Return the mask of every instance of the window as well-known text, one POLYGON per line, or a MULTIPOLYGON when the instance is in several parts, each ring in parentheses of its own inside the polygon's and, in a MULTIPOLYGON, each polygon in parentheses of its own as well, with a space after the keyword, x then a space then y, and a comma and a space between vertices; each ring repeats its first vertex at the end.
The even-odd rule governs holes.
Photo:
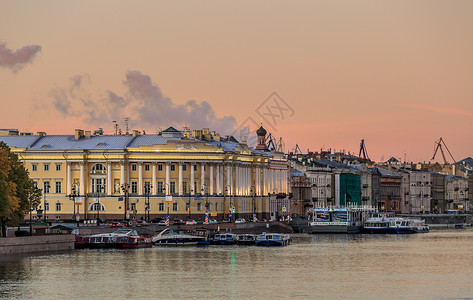
POLYGON ((193 191, 196 193, 200 192, 199 191, 197 188, 198 183, 196 182, 194 182, 194 186, 193 191))
POLYGON ((197 165, 192 166, 194 167, 194 171, 197 171, 197 165))
POLYGON ((197 211, 202 211, 202 207, 201 202, 198 202, 197 205, 197 211))
POLYGON ((48 181, 44 181, 43 184, 43 193, 49 193, 50 191, 50 182, 48 181))
POLYGON ((137 194, 138 192, 138 182, 134 181, 132 181, 131 184, 131 193, 133 194, 137 194))
POLYGON ((94 193, 104 193, 106 192, 105 187, 105 183, 106 179, 98 178, 92 178, 92 183, 91 192, 94 193))
POLYGON ((148 195, 151 193, 151 183, 149 181, 145 181, 144 184, 144 192, 147 196, 148 195))
POLYGON ((163 165, 162 164, 158 164, 158 171, 162 171, 163 169, 163 165))
POLYGON ((171 194, 175 194, 176 192, 176 182, 170 182, 170 189, 169 193, 171 194))
POLYGON ((218 211, 218 202, 216 202, 215 205, 215 211, 218 211))
POLYGON ((222 202, 221 205, 221 210, 224 211, 224 202, 222 202))
POLYGON ((104 209, 104 207, 102 203, 94 202, 90 207, 90 211, 100 211, 98 210, 103 211, 104 209))
POLYGON ((92 166, 91 173, 94 174, 104 174, 106 173, 106 169, 105 165, 101 164, 96 164, 92 166))
POLYGON ((136 211, 136 203, 132 202, 131 205, 131 211, 134 212, 136 211))
POLYGON ((173 211, 178 211, 178 204, 179 203, 175 202, 173 204, 173 211))
POLYGON ((56 171, 61 171, 61 164, 56 164, 56 171))
POLYGON ((34 188, 38 188, 38 182, 37 181, 33 181, 34 188))
POLYGON ((56 183, 55 181, 55 193, 58 194, 62 193, 62 183, 61 181, 57 181, 56 183))
POLYGON ((164 204, 165 203, 161 202, 159 204, 159 211, 164 211, 164 204))
POLYGON ((49 171, 49 164, 44 164, 44 171, 49 171))
POLYGON ((37 164, 32 164, 32 171, 37 171, 37 164))
POLYGON ((131 166, 131 170, 134 171, 138 170, 137 169, 137 165, 136 164, 132 164, 131 166))
POLYGON ((49 204, 50 203, 46 202, 44 204, 44 209, 45 211, 49 211, 49 204))
POLYGON ((183 183, 183 193, 186 194, 188 193, 188 183, 189 182, 185 181, 183 183))
POLYGON ((183 167, 183 171, 187 171, 187 165, 184 164, 183 167))
POLYGON ((170 165, 170 170, 173 171, 175 171, 175 165, 173 164, 170 165))
POLYGON ((62 203, 58 202, 56 204, 56 211, 61 211, 61 204, 62 203))
POLYGON ((160 182, 157 182, 157 193, 159 194, 163 194, 164 192, 164 185, 162 181, 158 181, 160 182))
POLYGON ((149 164, 145 164, 145 171, 149 171, 150 169, 150 165, 149 164))

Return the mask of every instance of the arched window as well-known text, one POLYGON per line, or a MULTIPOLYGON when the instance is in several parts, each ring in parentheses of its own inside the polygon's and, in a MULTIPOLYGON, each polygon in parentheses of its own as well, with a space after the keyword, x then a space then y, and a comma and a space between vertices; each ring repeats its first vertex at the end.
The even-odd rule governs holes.
POLYGON ((105 211, 105 208, 103 204, 101 203, 99 203, 95 202, 91 204, 88 209, 90 211, 105 211))
POLYGON ((92 174, 105 174, 106 172, 106 166, 104 164, 98 163, 93 165, 91 170, 92 174))

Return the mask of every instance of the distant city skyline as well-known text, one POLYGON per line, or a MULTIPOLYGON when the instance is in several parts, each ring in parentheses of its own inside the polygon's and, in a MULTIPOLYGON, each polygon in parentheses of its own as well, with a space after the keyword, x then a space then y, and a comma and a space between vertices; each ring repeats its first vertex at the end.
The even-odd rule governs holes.
POLYGON ((261 122, 276 139, 283 138, 288 152, 298 143, 303 152, 330 148, 358 154, 361 138, 365 141, 370 158, 375 161, 392 157, 413 162, 429 161, 433 154, 435 141, 442 137, 457 161, 472 155, 473 143, 468 130, 473 128, 473 88, 470 82, 473 77, 473 20, 470 15, 473 5, 471 1, 395 1, 328 2, 274 1, 268 3, 245 1, 223 3, 216 1, 175 3, 154 1, 133 2, 109 0, 85 4, 52 0, 48 1, 0 2, 0 97, 2 108, 1 128, 17 128, 22 132, 45 131, 49 134, 73 134, 75 127, 93 131, 101 127, 109 134, 114 134, 113 119, 125 129, 124 118, 130 117, 130 128, 154 133, 169 126, 182 129, 186 124, 195 129, 207 127, 224 135, 235 133, 244 125, 252 127, 261 122), (273 91, 281 99, 270 103, 273 91))

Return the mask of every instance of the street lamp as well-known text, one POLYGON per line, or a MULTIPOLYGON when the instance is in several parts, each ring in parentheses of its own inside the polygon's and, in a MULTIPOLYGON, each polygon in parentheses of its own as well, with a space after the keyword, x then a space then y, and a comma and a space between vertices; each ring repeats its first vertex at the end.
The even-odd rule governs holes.
MULTIPOLYGON (((231 192, 231 187, 230 185, 226 185, 225 187, 224 200, 224 206, 226 203, 226 197, 229 192, 231 192)), ((232 204, 230 200, 230 204, 228 208, 228 213, 230 216, 231 210, 231 208, 232 204)), ((229 196, 231 200, 231 193, 229 196)), ((225 217, 225 210, 224 212, 224 219, 225 217)))
POLYGON ((77 226, 79 226, 78 217, 77 215, 76 217, 76 205, 75 198, 79 196, 76 192, 76 190, 74 186, 71 191, 71 195, 70 193, 69 198, 72 202, 73 201, 74 210, 74 214, 72 219, 76 221, 77 222, 77 226))
POLYGON ((44 202, 43 206, 44 210, 44 221, 46 222, 47 219, 46 214, 46 202, 47 204, 46 197, 46 193, 49 193, 50 186, 49 181, 45 181, 44 184, 44 188, 45 190, 43 194, 43 198, 44 202))
POLYGON ((124 208, 124 220, 127 220, 127 222, 129 218, 128 211, 128 205, 129 200, 128 197, 129 193, 129 189, 130 185, 127 183, 125 183, 121 185, 121 188, 124 195, 125 200, 124 198, 125 203, 124 208))
POLYGON ((206 193, 206 189, 207 187, 205 183, 205 181, 202 185, 201 192, 202 195, 203 193, 203 196, 206 196, 206 200, 205 207, 206 209, 205 213, 206 217, 205 219, 205 223, 208 223, 208 214, 210 205, 209 204, 208 197, 208 193, 206 193))
MULTIPOLYGON (((167 219, 169 223, 170 221, 170 203, 168 203, 167 199, 166 199, 167 209, 167 219)), ((167 185, 163 188, 163 190, 165 193, 165 199, 168 195, 167 196, 168 191, 170 196, 170 190, 169 185, 168 183, 164 183, 167 185), (167 190, 166 188, 167 186, 167 190)))
POLYGON ((276 220, 278 221, 280 220, 279 213, 279 200, 277 196, 277 190, 275 187, 273 190, 273 196, 275 197, 276 203, 276 220))
POLYGON ((250 192, 252 199, 252 207, 253 217, 253 221, 256 222, 256 212, 255 201, 255 197, 256 191, 254 186, 251 186, 250 188, 250 192))
POLYGON ((191 187, 189 195, 188 205, 189 221, 191 218, 191 195, 192 195, 194 191, 191 187))
POLYGON ((147 222, 150 222, 150 191, 152 187, 152 186, 149 182, 145 182, 144 190, 145 194, 146 201, 145 204, 145 218, 147 222))
MULTIPOLYGON (((100 197, 100 193, 103 191, 101 190, 105 191, 105 185, 99 184, 96 187, 97 191, 96 194, 97 198, 97 202, 95 206, 95 207, 97 211, 97 222, 100 223, 100 212, 101 208, 100 197)), ((98 225, 100 225, 99 223, 98 225)))

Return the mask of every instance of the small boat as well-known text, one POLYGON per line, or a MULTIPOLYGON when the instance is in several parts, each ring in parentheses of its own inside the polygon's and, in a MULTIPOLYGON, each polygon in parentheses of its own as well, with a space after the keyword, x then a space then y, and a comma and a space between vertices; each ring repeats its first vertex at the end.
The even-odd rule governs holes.
POLYGON ((418 230, 417 227, 411 226, 409 219, 399 218, 398 217, 390 219, 389 224, 389 231, 390 233, 403 234, 408 234, 417 233, 418 230))
POLYGON ((362 232, 365 233, 375 234, 378 233, 388 233, 390 232, 389 223, 389 219, 379 218, 370 218, 365 221, 362 232))
POLYGON ((425 220, 423 220, 419 218, 410 218, 409 221, 410 225, 417 228, 417 232, 421 233, 422 232, 427 232, 431 229, 430 228, 429 226, 425 224, 425 220))
POLYGON ((166 229, 157 235, 158 236, 153 237, 153 243, 156 245, 178 246, 191 245, 197 245, 201 241, 205 239, 203 236, 197 236, 189 234, 177 233, 171 232, 166 229))
POLYGON ((117 248, 124 249, 130 249, 147 248, 152 247, 152 240, 150 236, 128 236, 124 237, 118 237, 117 240, 117 248))
POLYGON ((223 234, 215 234, 214 238, 213 236, 212 244, 215 245, 231 245, 236 244, 237 240, 237 235, 235 234, 230 233, 227 233, 223 234))
POLYGON ((137 248, 148 247, 152 246, 151 237, 139 236, 135 229, 119 229, 111 233, 100 234, 92 235, 88 237, 88 242, 84 246, 84 248, 137 248))
POLYGON ((255 245, 257 236, 254 234, 238 234, 237 237, 236 243, 239 245, 255 245))
POLYGON ((290 244, 291 243, 291 239, 289 235, 288 234, 270 233, 264 233, 262 234, 257 236, 256 240, 255 242, 257 246, 285 246, 290 244))

